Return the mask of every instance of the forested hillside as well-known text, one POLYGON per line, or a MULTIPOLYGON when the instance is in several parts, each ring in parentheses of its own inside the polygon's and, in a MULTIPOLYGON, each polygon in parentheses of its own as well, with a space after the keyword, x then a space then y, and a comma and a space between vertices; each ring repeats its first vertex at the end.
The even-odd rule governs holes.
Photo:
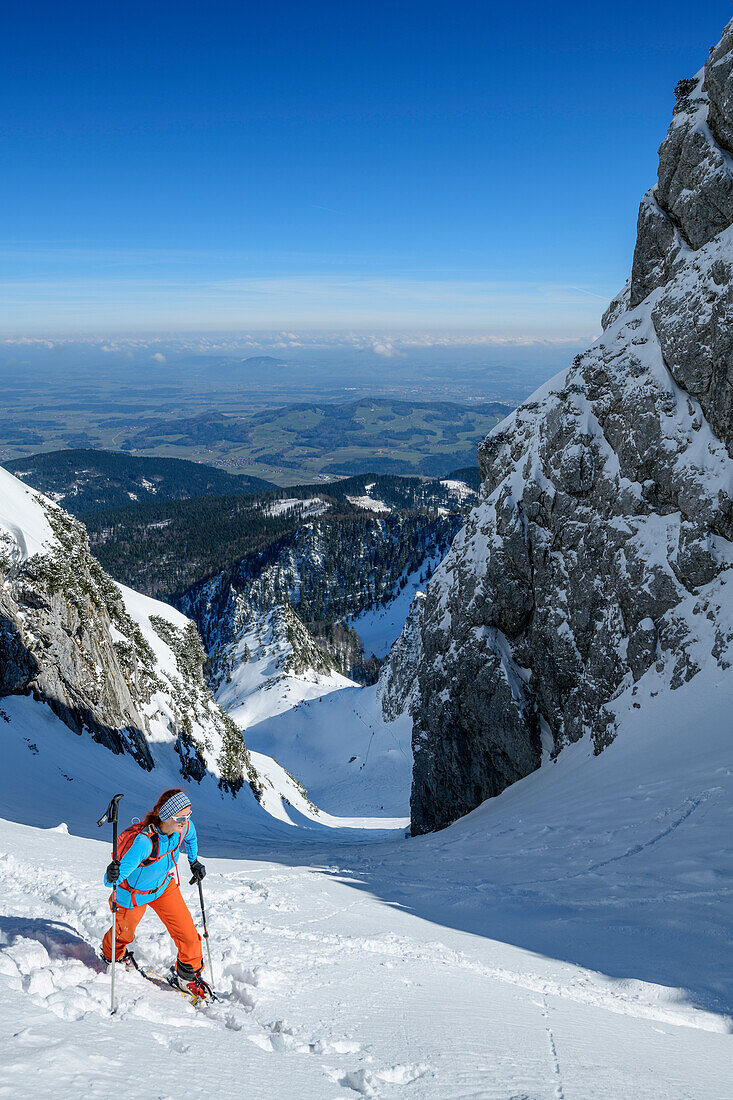
POLYGON ((405 585, 408 576, 422 570, 424 579, 429 579, 434 563, 445 555, 464 518, 458 511, 447 516, 421 512, 377 516, 354 509, 352 514, 329 513, 309 523, 299 525, 261 551, 248 554, 234 568, 189 589, 176 603, 195 620, 210 651, 215 647, 226 605, 233 595, 239 596, 250 613, 260 614, 279 602, 289 602, 302 620, 320 638, 336 624, 371 607, 388 603, 405 585))
MULTIPOLYGON (((222 571, 232 572, 244 558, 279 552, 280 540, 295 533, 303 522, 314 522, 334 539, 337 529, 351 559, 360 553, 359 542, 363 532, 374 526, 374 515, 404 514, 413 518, 403 527, 408 541, 413 527, 429 525, 436 517, 461 512, 475 497, 473 490, 456 476, 443 482, 392 476, 363 475, 331 484, 300 486, 248 496, 205 497, 187 501, 140 503, 83 517, 95 555, 115 578, 150 595, 176 601, 185 590, 222 571)), ((395 560, 401 560, 401 535, 395 540, 395 560)), ((313 577, 313 584, 328 584, 313 577)), ((395 525, 402 532, 402 522, 395 525)))
POLYGON ((245 495, 270 489, 273 484, 263 479, 244 475, 236 476, 201 462, 192 462, 184 459, 132 456, 124 453, 89 449, 71 449, 40 453, 4 463, 15 476, 63 505, 66 510, 77 516, 129 505, 136 502, 180 500, 226 494, 245 495))

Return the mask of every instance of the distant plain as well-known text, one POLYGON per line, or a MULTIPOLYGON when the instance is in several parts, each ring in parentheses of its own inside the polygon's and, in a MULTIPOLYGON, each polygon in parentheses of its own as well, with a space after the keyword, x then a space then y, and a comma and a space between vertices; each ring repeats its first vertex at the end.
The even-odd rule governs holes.
POLYGON ((50 344, 0 348, 0 462, 63 448, 100 448, 134 455, 188 459, 285 486, 369 471, 434 477, 476 462, 476 442, 571 355, 565 347, 523 357, 516 348, 500 363, 485 349, 432 349, 387 357, 361 350, 328 348, 296 358, 294 353, 212 355, 165 345, 110 351, 93 344, 50 344))

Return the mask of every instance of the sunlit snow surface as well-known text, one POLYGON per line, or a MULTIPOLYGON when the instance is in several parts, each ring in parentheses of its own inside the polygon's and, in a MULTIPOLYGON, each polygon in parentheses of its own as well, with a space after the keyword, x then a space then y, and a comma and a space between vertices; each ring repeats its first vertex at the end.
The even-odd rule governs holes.
POLYGON ((250 748, 274 758, 305 785, 311 799, 323 810, 343 818, 388 817, 397 819, 395 826, 405 828, 409 823, 409 796, 412 770, 411 719, 403 715, 396 722, 384 723, 376 696, 376 685, 365 689, 352 685, 346 688, 328 693, 319 698, 301 701, 291 709, 263 720, 247 729, 246 739, 250 748))
POLYGON ((55 540, 52 530, 37 494, 8 472, 0 467, 0 561, 4 558, 16 566, 36 554, 45 552, 55 540))
MULTIPOLYGON (((733 913, 732 899, 733 769, 730 758, 731 678, 715 668, 705 670, 677 691, 643 699, 625 714, 619 739, 597 759, 582 742, 440 834, 416 839, 330 828, 301 829, 275 819, 249 798, 233 803, 210 783, 190 786, 207 874, 204 884, 219 1004, 199 1013, 175 994, 153 989, 134 973, 118 974, 119 1014, 108 1016, 109 980, 92 953, 109 920, 101 874, 109 856, 109 828, 100 842, 95 822, 115 788, 122 789, 125 820, 145 807, 173 775, 149 773, 69 732, 46 708, 28 699, 3 699, 4 764, 0 785, 5 816, 27 824, 0 823, 0 1023, 3 1051, 3 1089, 8 1096, 207 1096, 344 1100, 351 1096, 557 1100, 718 1098, 730 1095, 733 913)), ((171 958, 170 942, 153 913, 142 924, 137 947, 140 958, 162 968, 171 958)), ((194 890, 183 887, 194 913, 194 890)))
POLYGON ((477 492, 464 482, 459 480, 449 479, 442 479, 440 483, 443 487, 453 493, 459 501, 475 500, 477 492))
POLYGON ((372 497, 370 495, 354 496, 347 495, 347 498, 351 503, 360 508, 378 513, 386 513, 392 510, 389 505, 382 501, 372 497))

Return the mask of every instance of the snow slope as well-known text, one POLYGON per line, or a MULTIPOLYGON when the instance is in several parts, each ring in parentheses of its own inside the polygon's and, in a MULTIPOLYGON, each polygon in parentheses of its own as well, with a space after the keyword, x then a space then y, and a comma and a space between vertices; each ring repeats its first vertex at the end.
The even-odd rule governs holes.
POLYGON ((475 500, 478 494, 466 482, 453 479, 442 479, 439 484, 455 495, 457 501, 461 503, 475 500))
MULTIPOLYGON (((559 757, 439 834, 366 844, 329 829, 307 843, 299 829, 280 833, 272 819, 215 817, 212 804, 193 802, 208 874, 204 886, 220 1004, 198 1013, 175 994, 150 988, 134 973, 120 975, 118 1016, 107 1015, 108 982, 92 952, 107 924, 106 892, 100 881, 109 844, 67 834, 60 805, 78 818, 86 793, 63 799, 63 779, 56 783, 55 805, 37 802, 37 827, 0 822, 0 1028, 4 1069, 0 1095, 79 1097, 257 1096, 259 1100, 345 1100, 357 1096, 557 1100, 720 1100, 731 1095, 733 855, 727 841, 733 826, 733 769, 730 763, 731 686, 716 668, 707 668, 675 693, 654 696, 621 715, 621 732, 599 758, 585 741, 569 747, 559 757)), ((170 959, 169 940, 151 913, 142 924, 137 949, 141 959, 161 967, 170 959)), ((105 777, 88 808, 87 835, 94 827, 105 777)), ((29 700, 3 700, 15 706, 32 706, 29 700)), ((193 890, 183 888, 195 913, 193 890)))
POLYGON ((54 541, 53 532, 43 509, 36 499, 37 494, 0 466, 0 557, 5 556, 15 565, 22 563, 35 554, 46 552, 54 541))
POLYGON ((232 853, 239 853, 242 836, 287 837, 295 829, 309 837, 337 828, 352 836, 362 830, 388 835, 396 830, 402 835, 409 821, 403 816, 354 812, 335 817, 316 806, 293 776, 269 756, 251 753, 260 793, 257 800, 246 783, 235 799, 221 790, 209 773, 198 784, 182 781, 178 757, 169 741, 151 739, 151 752, 156 767, 151 771, 140 769, 131 757, 117 756, 69 730, 46 705, 27 697, 4 697, 0 704, 0 733, 3 739, 3 769, 0 773, 0 805, 4 814, 17 821, 50 827, 62 817, 73 833, 96 836, 94 822, 117 789, 125 792, 125 814, 140 818, 165 788, 185 786, 208 822, 208 838, 232 853))
POLYGON ((368 495, 354 496, 347 495, 347 500, 354 505, 365 510, 372 511, 378 513, 387 513, 391 511, 391 507, 381 500, 374 498, 368 495))
POLYGON ((323 810, 344 817, 386 816, 396 819, 395 827, 407 828, 409 824, 409 797, 412 771, 411 722, 409 716, 403 715, 396 722, 385 723, 376 696, 376 685, 364 688, 352 685, 317 698, 300 701, 291 709, 264 718, 247 730, 247 741, 254 758, 260 753, 273 757, 304 784, 311 799, 323 810))

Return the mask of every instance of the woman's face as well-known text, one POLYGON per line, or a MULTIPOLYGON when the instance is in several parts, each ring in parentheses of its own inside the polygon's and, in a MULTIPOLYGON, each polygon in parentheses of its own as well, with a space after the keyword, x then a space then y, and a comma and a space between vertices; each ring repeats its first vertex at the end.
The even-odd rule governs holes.
POLYGON ((174 817, 161 822, 161 831, 168 835, 172 835, 175 833, 184 833, 188 826, 188 822, 193 808, 189 806, 178 812, 174 817))

